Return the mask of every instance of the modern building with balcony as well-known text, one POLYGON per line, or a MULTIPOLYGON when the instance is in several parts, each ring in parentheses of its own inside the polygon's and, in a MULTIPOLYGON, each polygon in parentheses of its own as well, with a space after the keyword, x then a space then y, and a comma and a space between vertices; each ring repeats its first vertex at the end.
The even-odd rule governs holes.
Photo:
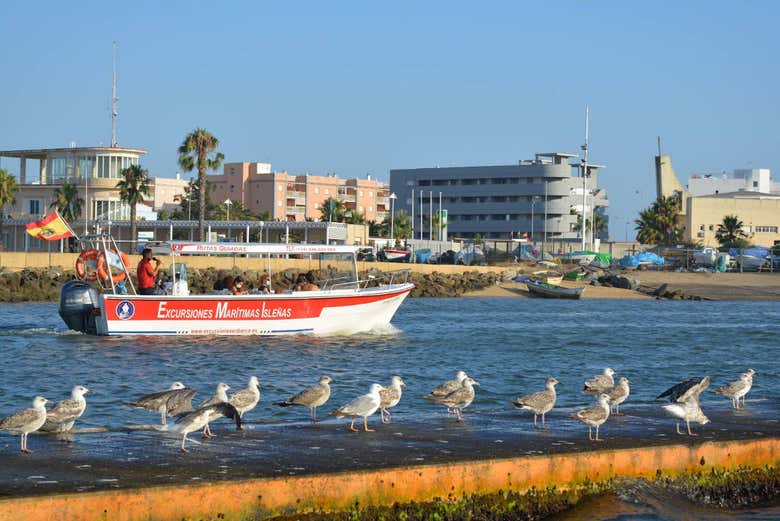
POLYGON ((228 199, 241 202, 244 207, 254 212, 270 212, 272 220, 296 221, 319 220, 323 217, 319 208, 331 198, 342 202, 347 212, 356 212, 364 217, 366 221, 381 221, 390 213, 388 185, 370 177, 345 179, 332 175, 292 175, 286 171, 274 172, 270 163, 243 162, 239 163, 225 163, 222 174, 210 174, 208 180, 212 187, 211 195, 212 201, 219 203, 228 199))
MULTIPOLYGON (((56 191, 67 182, 77 187, 78 195, 85 203, 79 223, 70 223, 76 229, 82 231, 88 222, 101 222, 130 220, 130 207, 121 201, 116 185, 121 177, 121 171, 129 166, 139 164, 141 156, 146 154, 146 150, 120 147, 69 147, 61 148, 14 150, 0 151, 0 157, 19 159, 18 178, 19 191, 15 195, 16 203, 2 208, 4 218, 21 222, 35 220, 48 213, 56 191), (28 171, 28 161, 38 162, 37 172, 32 175, 28 171)), ((154 211, 166 204, 174 203, 176 196, 182 194, 187 182, 178 178, 151 178, 151 195, 146 203, 137 207, 139 218, 154 219, 154 211)), ((25 231, 9 227, 3 231, 3 243, 6 248, 27 240, 25 231)), ((12 174, 14 169, 6 167, 12 174)))
MULTIPOLYGON (((501 238, 516 237, 524 234, 536 241, 574 239, 581 236, 577 228, 577 214, 583 210, 583 177, 580 163, 569 163, 576 155, 564 153, 540 153, 532 160, 522 160, 513 165, 400 169, 390 171, 390 188, 397 196, 395 211, 403 209, 411 214, 415 208, 418 217, 420 192, 424 195, 422 238, 428 238, 428 210, 431 193, 437 210, 439 193, 442 198, 442 205, 448 212, 447 232, 450 237, 474 238, 477 234, 484 238, 501 238)), ((598 188, 598 173, 603 166, 589 164, 585 181, 585 210, 588 220, 594 208, 596 213, 602 213, 608 204, 606 190, 598 188)))

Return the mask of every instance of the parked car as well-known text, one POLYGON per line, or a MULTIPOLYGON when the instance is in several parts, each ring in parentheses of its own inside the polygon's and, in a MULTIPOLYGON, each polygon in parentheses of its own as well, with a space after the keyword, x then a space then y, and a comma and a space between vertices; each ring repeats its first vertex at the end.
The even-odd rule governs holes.
POLYGON ((373 249, 374 248, 368 247, 364 248, 358 250, 357 256, 357 260, 362 261, 375 262, 377 259, 373 249))

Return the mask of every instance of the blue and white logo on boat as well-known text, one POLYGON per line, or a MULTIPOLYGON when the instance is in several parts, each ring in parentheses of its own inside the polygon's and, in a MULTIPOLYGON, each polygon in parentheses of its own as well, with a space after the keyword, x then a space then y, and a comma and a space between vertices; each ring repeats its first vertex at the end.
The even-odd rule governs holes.
POLYGON ((127 300, 122 300, 117 304, 116 309, 116 313, 118 317, 122 320, 128 320, 133 317, 135 312, 135 308, 133 303, 127 300))

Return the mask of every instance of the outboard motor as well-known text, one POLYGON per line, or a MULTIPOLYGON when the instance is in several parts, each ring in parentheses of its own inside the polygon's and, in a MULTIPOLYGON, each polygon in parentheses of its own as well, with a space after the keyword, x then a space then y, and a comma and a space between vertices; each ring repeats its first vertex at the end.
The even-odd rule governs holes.
POLYGON ((96 323, 96 314, 95 310, 99 310, 99 300, 97 290, 85 282, 75 280, 65 283, 61 290, 59 310, 59 314, 70 329, 84 333, 95 335, 97 334, 96 323))

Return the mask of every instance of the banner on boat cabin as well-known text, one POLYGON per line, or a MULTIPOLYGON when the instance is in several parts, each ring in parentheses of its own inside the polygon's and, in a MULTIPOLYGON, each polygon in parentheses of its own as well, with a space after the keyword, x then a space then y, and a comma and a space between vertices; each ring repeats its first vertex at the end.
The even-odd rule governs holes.
POLYGON ((76 235, 62 216, 55 210, 39 221, 30 222, 25 225, 27 233, 36 238, 47 241, 51 241, 64 239, 72 237, 76 237, 76 235))

